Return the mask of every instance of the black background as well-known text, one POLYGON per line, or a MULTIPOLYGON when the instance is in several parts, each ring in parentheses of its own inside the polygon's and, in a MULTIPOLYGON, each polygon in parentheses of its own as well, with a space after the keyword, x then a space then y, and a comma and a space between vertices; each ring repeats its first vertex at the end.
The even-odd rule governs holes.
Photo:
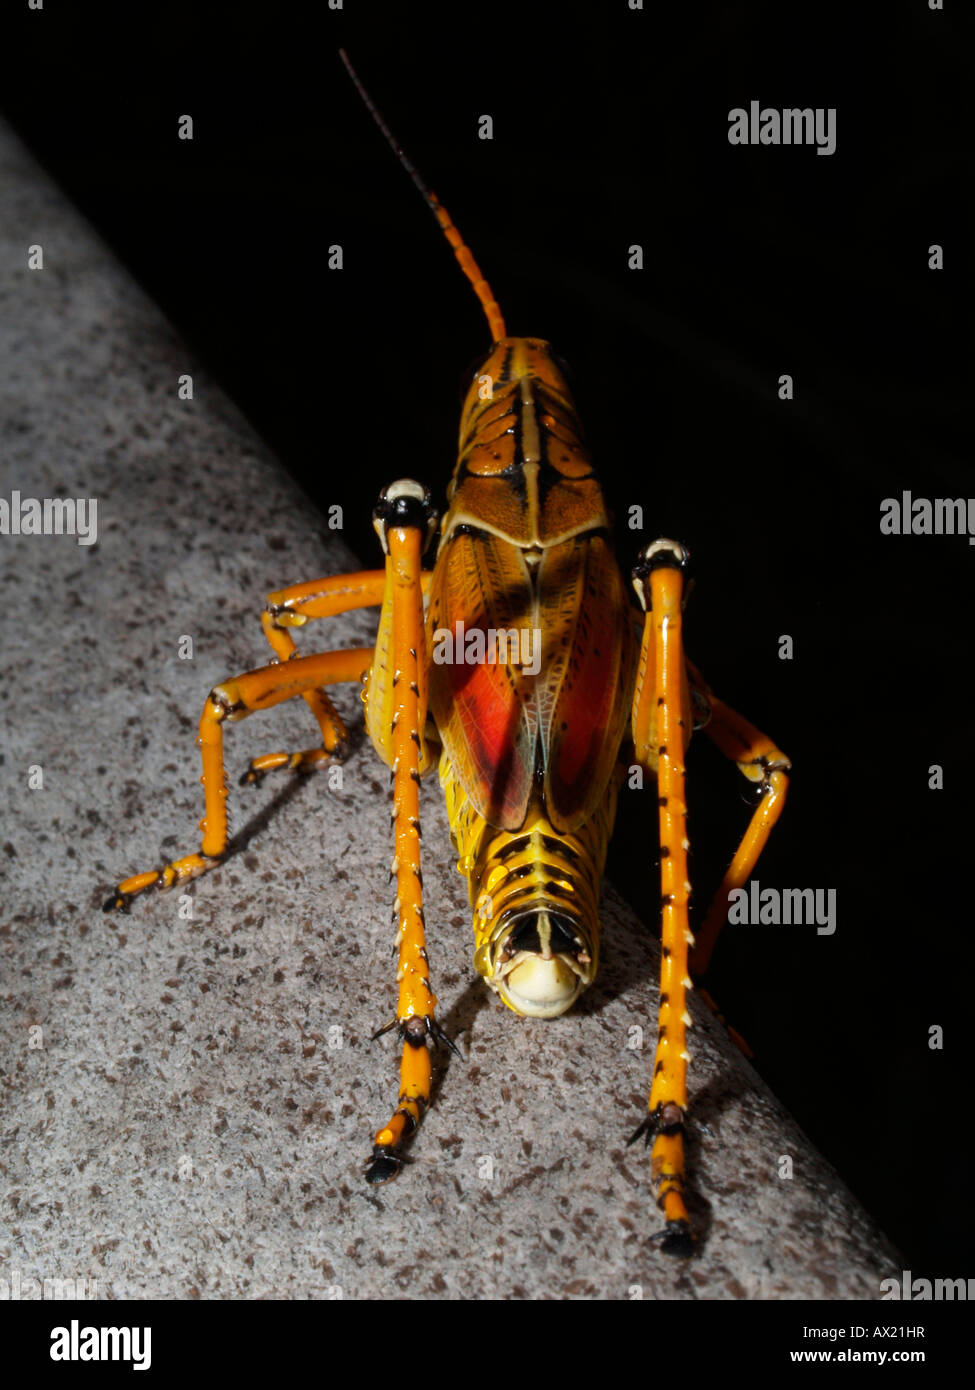
MULTIPOLYGON (((954 13, 929 12, 927 4, 729 3, 628 10, 626 2, 434 5, 347 0, 341 13, 317 6, 56 3, 32 13, 23 2, 2 17, 0 106, 60 184, 101 231, 321 508, 343 505, 347 540, 367 565, 379 564, 369 513, 382 484, 415 475, 441 495, 453 463, 461 373, 489 345, 482 315, 431 218, 359 101, 336 55, 343 43, 396 134, 464 232, 507 315, 509 332, 546 337, 573 368, 577 404, 616 516, 623 566, 655 535, 678 535, 693 551, 696 586, 687 617, 687 647, 716 690, 778 741, 796 764, 789 805, 756 874, 761 884, 837 889, 838 931, 830 938, 804 927, 727 927, 712 974, 712 993, 755 1050, 761 1071, 921 1275, 966 1276, 970 1262, 971 881, 973 741, 969 682, 974 552, 963 537, 881 537, 880 501, 908 489, 928 498, 975 494, 960 443, 962 410, 970 404, 971 254, 969 119, 973 50, 954 13), (837 108, 837 151, 728 145, 728 110, 750 103, 837 108), (645 531, 626 531, 630 505, 644 506, 645 531), (795 401, 777 399, 779 374, 795 377, 795 401), (326 270, 327 247, 344 246, 344 270, 326 270), (944 245, 945 270, 928 270, 929 244, 944 245), (176 139, 181 114, 194 116, 194 141, 176 139), (932 763, 944 765, 945 790, 927 790, 932 763), (478 117, 493 115, 494 141, 477 139, 478 117), (626 268, 632 243, 643 245, 644 270, 626 268), (778 659, 779 635, 793 636, 794 660, 778 659), (944 1051, 928 1050, 931 1025, 944 1027, 944 1051)), ((691 750, 692 874, 702 908, 747 818, 736 776, 704 740, 691 750)), ((608 873, 652 926, 658 891, 653 816, 624 800, 608 873)), ((266 588, 305 579, 269 550, 266 588)))

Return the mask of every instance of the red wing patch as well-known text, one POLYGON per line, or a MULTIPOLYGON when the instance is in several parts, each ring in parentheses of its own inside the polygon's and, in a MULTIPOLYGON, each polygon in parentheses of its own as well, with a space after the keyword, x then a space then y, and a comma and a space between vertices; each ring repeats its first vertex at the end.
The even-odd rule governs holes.
POLYGON ((541 626, 546 633, 546 651, 538 697, 548 813, 554 826, 565 833, 575 829, 593 814, 612 775, 629 714, 637 657, 624 582, 613 553, 603 537, 591 536, 572 539, 545 552, 538 575, 538 603, 541 626))
POLYGON ((446 754, 475 810, 492 825, 513 831, 523 824, 533 789, 536 766, 544 768, 547 811, 555 829, 573 831, 596 811, 612 774, 629 715, 637 655, 622 575, 608 543, 600 536, 580 536, 545 550, 534 580, 519 548, 492 534, 457 533, 438 559, 431 587, 427 624, 430 649, 430 704, 446 754))
POLYGON ((472 805, 490 823, 512 831, 524 823, 532 788, 538 724, 534 678, 521 670, 533 661, 532 643, 524 638, 538 627, 530 574, 519 549, 493 534, 456 534, 438 558, 431 587, 427 623, 430 648, 430 702, 443 746, 472 805))

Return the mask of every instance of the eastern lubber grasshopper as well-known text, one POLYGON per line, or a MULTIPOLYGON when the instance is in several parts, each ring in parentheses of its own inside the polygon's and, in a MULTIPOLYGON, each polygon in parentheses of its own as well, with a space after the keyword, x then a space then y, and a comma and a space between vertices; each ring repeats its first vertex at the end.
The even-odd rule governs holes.
POLYGON ((515 1013, 549 1019, 566 1012, 595 977, 598 962, 600 885, 625 761, 656 777, 659 807, 663 953, 658 1038, 647 1116, 632 1137, 653 1141, 651 1168, 656 1198, 665 1215, 665 1249, 687 1254, 693 1241, 684 1201, 683 1123, 687 1108, 686 991, 705 968, 725 916, 728 892, 746 882, 784 805, 789 761, 769 740, 716 697, 684 655, 681 635, 686 550, 666 538, 645 547, 632 574, 640 611, 633 607, 609 540, 610 520, 563 374, 547 342, 509 336, 489 286, 446 212, 407 160, 343 54, 342 58, 366 105, 433 212, 484 309, 494 346, 475 371, 462 409, 459 452, 432 572, 422 570, 422 556, 437 527, 429 490, 408 478, 383 489, 373 520, 385 555, 385 569, 313 580, 270 594, 261 622, 277 660, 214 687, 200 722, 205 810, 201 851, 122 881, 104 906, 126 910, 132 898, 152 886, 164 889, 199 876, 221 863, 228 843, 222 725, 301 695, 322 732, 320 748, 255 757, 244 780, 256 781, 273 768, 310 769, 339 754, 348 736, 326 692, 334 683, 362 681, 366 729, 379 756, 392 769, 399 996, 394 1026, 403 1044, 399 1103, 377 1135, 365 1178, 379 1184, 395 1176, 430 1097, 432 1044, 446 1040, 437 1022, 427 956, 420 861, 419 780, 437 761, 453 839, 474 911, 475 968, 515 1013), (689 927, 684 755, 694 726, 700 727, 761 791, 750 823, 695 942, 689 927), (290 631, 311 621, 374 604, 381 609, 375 646, 300 656, 290 631))

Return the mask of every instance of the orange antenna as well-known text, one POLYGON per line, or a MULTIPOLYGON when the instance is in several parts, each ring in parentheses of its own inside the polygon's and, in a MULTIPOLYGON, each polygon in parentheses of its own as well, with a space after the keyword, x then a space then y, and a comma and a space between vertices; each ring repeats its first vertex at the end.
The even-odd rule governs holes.
POLYGON ((424 182, 400 146, 354 69, 344 49, 340 49, 339 54, 361 98, 390 146, 431 210, 453 250, 460 267, 471 284, 486 315, 493 343, 507 336, 504 318, 487 281, 483 276, 470 251, 446 210, 424 182))

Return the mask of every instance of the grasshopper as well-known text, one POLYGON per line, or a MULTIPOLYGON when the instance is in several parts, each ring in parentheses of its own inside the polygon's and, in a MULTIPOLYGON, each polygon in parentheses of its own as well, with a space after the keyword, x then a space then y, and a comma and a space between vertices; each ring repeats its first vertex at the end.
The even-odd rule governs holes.
POLYGON ((437 765, 454 844, 473 910, 474 968, 514 1013, 549 1020, 564 1014, 596 977, 601 882, 626 761, 656 778, 659 808, 662 954, 658 1036, 646 1116, 632 1137, 652 1144, 651 1181, 664 1218, 663 1247, 686 1256, 695 1246, 685 1201, 684 1126, 687 1110, 687 992, 705 969, 726 914, 729 893, 746 882, 784 805, 790 761, 769 739, 719 699, 684 654, 682 624, 688 551, 665 537, 643 548, 632 574, 633 604, 610 541, 611 522, 563 371, 547 341, 510 335, 490 287, 445 209, 410 164, 342 51, 341 56, 365 104, 432 211, 484 310, 493 346, 474 372, 462 409, 458 457, 440 526, 428 488, 404 478, 384 488, 372 518, 384 555, 384 568, 312 580, 269 594, 261 622, 277 660, 214 687, 199 721, 205 807, 200 851, 121 881, 104 907, 124 910, 149 887, 167 890, 218 866, 228 846, 223 728, 256 712, 301 696, 316 718, 322 742, 311 750, 255 757, 244 780, 255 781, 276 768, 309 770, 342 754, 348 735, 327 693, 335 683, 362 681, 366 729, 377 754, 391 770, 399 961, 396 1017, 374 1036, 395 1028, 402 1044, 400 1086, 396 1110, 376 1134, 365 1176, 374 1185, 395 1178, 430 1099, 432 1047, 447 1040, 436 1019, 424 920, 419 807, 419 779, 437 765), (759 801, 695 942, 690 929, 684 756, 694 728, 701 728, 759 789, 759 801), (314 620, 369 606, 380 608, 375 645, 301 656, 290 633, 314 620), (434 568, 423 570, 423 555, 439 529, 434 568))

